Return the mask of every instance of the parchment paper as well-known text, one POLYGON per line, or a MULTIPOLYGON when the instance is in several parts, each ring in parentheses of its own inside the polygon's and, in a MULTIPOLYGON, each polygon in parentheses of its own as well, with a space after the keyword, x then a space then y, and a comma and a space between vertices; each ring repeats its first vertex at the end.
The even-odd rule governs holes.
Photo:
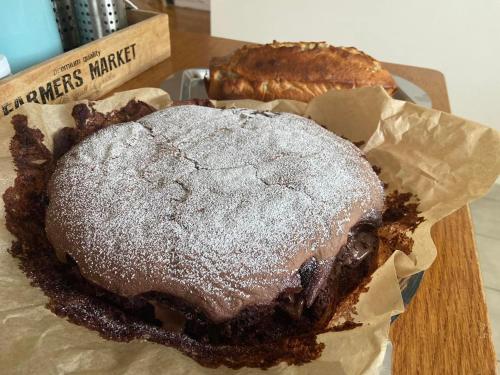
MULTIPOLYGON (((362 294, 357 305, 357 319, 364 324, 353 330, 324 334, 318 338, 327 345, 320 359, 302 366, 280 365, 267 370, 267 374, 376 374, 384 356, 391 316, 404 311, 398 280, 428 268, 435 258, 436 250, 430 235, 432 224, 472 200, 485 194, 500 173, 500 133, 479 124, 437 111, 391 99, 380 87, 342 91, 330 91, 307 104, 285 100, 266 103, 252 101, 216 102, 217 106, 234 106, 268 110, 295 112, 310 117, 329 129, 354 141, 365 141, 363 148, 370 162, 382 168, 381 180, 389 184, 389 189, 415 193, 420 199, 420 209, 426 220, 415 230, 413 251, 409 256, 397 250, 374 275, 367 292, 362 294)), ((2 373, 60 374, 65 373, 106 374, 243 374, 264 373, 256 369, 229 370, 225 368, 209 369, 203 367, 174 349, 147 342, 118 343, 100 338, 96 332, 69 323, 53 314, 43 306, 48 300, 39 289, 30 286, 28 281, 6 249, 10 247, 12 238, 5 228, 3 200, 0 206, 0 359, 2 373)), ((27 104, 17 112, 28 115, 30 126, 37 126, 46 136, 46 146, 52 147, 51 136, 61 127, 74 125, 70 114, 74 104, 54 105, 27 104)), ((131 99, 143 100, 157 108, 164 108, 170 104, 169 96, 159 89, 141 89, 118 94, 96 103, 96 110, 105 112, 122 107, 131 99)), ((0 193, 12 184, 15 174, 8 146, 14 132, 8 118, 0 121, 0 193)))

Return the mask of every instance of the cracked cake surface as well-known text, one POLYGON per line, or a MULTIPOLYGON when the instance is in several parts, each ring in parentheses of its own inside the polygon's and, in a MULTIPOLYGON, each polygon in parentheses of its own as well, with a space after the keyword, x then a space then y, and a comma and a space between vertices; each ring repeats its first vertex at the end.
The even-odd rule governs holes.
POLYGON ((224 110, 195 106, 177 106, 156 112, 137 121, 108 127, 83 140, 60 159, 48 187, 49 201, 46 217, 46 232, 60 259, 70 256, 87 279, 108 290, 123 296, 130 297, 153 291, 175 296, 199 308, 215 322, 234 318, 244 307, 269 304, 284 290, 301 287, 299 267, 312 257, 320 264, 334 258, 347 240, 350 229, 360 221, 377 219, 383 207, 383 188, 372 168, 354 145, 324 129, 312 121, 290 114, 280 114, 239 109, 224 110))

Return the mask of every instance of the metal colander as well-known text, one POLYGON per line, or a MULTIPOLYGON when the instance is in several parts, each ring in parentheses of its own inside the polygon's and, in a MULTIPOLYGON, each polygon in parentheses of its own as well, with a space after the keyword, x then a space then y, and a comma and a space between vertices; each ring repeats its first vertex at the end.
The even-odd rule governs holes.
POLYGON ((120 0, 73 0, 74 9, 80 36, 80 42, 83 44, 95 40, 112 33, 127 26, 126 10, 124 1, 120 0))

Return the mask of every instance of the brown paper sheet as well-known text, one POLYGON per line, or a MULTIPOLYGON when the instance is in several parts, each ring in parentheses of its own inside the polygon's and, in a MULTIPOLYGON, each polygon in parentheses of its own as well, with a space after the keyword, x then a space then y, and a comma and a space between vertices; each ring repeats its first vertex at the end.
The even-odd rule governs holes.
MULTIPOLYGON (((362 326, 352 330, 320 335, 319 339, 327 345, 320 359, 302 366, 280 365, 267 370, 268 374, 376 374, 385 352, 391 316, 404 310, 398 280, 430 267, 437 253, 429 232, 432 224, 472 200, 485 194, 500 173, 500 132, 454 116, 389 98, 381 88, 367 88, 326 93, 307 104, 291 101, 278 101, 263 103, 253 101, 217 102, 217 106, 238 106, 264 110, 287 111, 308 116, 336 133, 355 141, 365 141, 363 148, 370 162, 382 168, 381 178, 393 189, 414 193, 421 199, 420 208, 426 220, 415 230, 413 251, 409 256, 398 251, 374 274, 367 293, 362 294, 357 305, 357 321, 362 322, 362 326)), ((148 373, 183 374, 254 374, 262 371, 245 368, 237 371, 221 368, 215 370, 204 368, 174 349, 147 342, 118 343, 100 338, 97 333, 69 323, 53 314, 43 306, 48 300, 39 289, 30 286, 28 281, 6 249, 11 245, 12 237, 5 229, 3 200, 0 209, 0 361, 3 373, 31 373, 144 374, 148 373)), ((29 125, 39 127, 46 136, 46 146, 52 147, 51 136, 60 128, 74 123, 70 115, 73 104, 45 105, 30 104, 21 108, 20 113, 29 115, 29 125)), ((105 112, 121 107, 133 98, 145 101, 158 109, 170 105, 169 96, 159 89, 141 89, 118 94, 96 103, 96 109, 105 112)), ((0 193, 12 184, 15 175, 8 146, 14 131, 7 118, 0 121, 0 193)))

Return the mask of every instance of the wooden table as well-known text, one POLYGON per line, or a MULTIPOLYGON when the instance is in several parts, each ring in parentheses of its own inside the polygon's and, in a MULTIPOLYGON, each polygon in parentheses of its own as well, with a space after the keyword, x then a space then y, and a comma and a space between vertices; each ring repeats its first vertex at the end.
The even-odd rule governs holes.
MULTIPOLYGON (((476 250, 470 213, 468 207, 464 207, 433 226, 432 235, 438 250, 438 256, 431 269, 426 272, 419 291, 406 312, 396 321, 391 330, 391 337, 394 347, 393 374, 495 374, 495 358, 476 250)), ((207 67, 211 57, 227 54, 244 44, 243 42, 212 37, 207 35, 171 30, 172 57, 148 70, 115 90, 120 91, 142 87, 157 87, 169 76, 179 70, 196 67, 207 67)), ((390 71, 411 81, 425 89, 432 99, 434 108, 449 112, 450 108, 444 77, 440 72, 428 69, 387 63, 385 65, 390 71)))

